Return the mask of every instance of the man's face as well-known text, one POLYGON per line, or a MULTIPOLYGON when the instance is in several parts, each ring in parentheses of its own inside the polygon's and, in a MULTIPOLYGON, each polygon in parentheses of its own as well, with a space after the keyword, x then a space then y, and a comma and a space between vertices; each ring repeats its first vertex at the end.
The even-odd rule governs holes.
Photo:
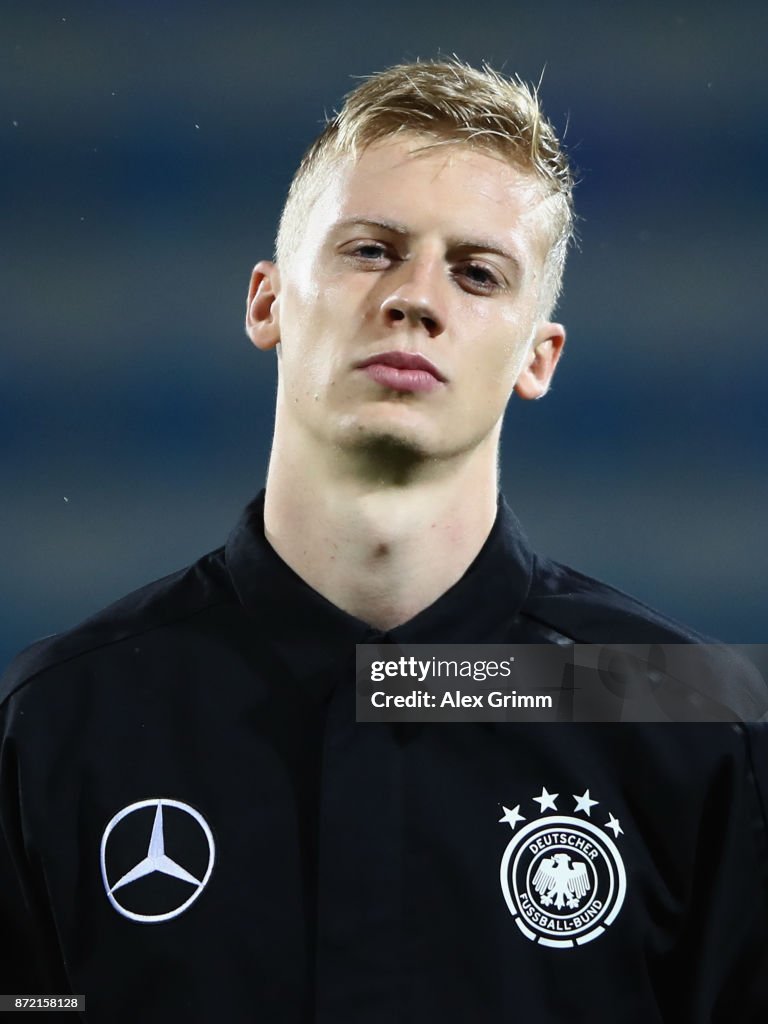
POLYGON ((360 448, 382 440, 437 459, 458 455, 486 442, 493 450, 504 409, 515 385, 525 397, 532 397, 529 367, 545 356, 532 388, 543 394, 562 345, 562 329, 538 318, 548 227, 539 189, 531 177, 495 157, 454 144, 422 149, 429 140, 409 135, 372 145, 356 160, 342 161, 310 210, 303 237, 285 267, 267 270, 276 297, 271 306, 275 340, 281 341, 278 409, 282 429, 289 425, 333 446, 360 448))

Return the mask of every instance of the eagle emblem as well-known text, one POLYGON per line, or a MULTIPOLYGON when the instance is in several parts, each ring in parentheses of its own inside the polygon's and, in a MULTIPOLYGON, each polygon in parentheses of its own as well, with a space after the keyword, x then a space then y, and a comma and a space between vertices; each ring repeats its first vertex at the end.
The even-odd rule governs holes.
POLYGON ((543 859, 533 879, 533 885, 536 891, 541 897, 541 905, 546 906, 554 905, 557 909, 562 909, 566 904, 569 909, 577 908, 582 897, 587 893, 589 886, 587 866, 582 862, 578 862, 571 866, 571 859, 566 853, 558 853, 551 857, 543 859))

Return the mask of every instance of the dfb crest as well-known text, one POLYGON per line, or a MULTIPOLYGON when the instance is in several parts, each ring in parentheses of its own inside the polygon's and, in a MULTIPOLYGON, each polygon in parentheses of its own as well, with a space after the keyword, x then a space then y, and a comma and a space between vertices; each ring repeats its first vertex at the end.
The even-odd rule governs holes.
POLYGON ((590 798, 588 789, 582 796, 572 795, 576 803, 573 814, 560 813, 556 805, 559 794, 550 794, 543 788, 541 796, 532 798, 542 809, 557 812, 536 817, 518 830, 518 825, 528 819, 520 811, 520 805, 511 810, 507 809, 500 821, 510 825, 514 833, 503 854, 500 875, 502 891, 509 910, 522 934, 530 940, 551 948, 572 948, 589 942, 604 933, 615 920, 621 909, 626 894, 626 873, 621 855, 615 841, 624 831, 612 813, 603 827, 588 819, 599 802, 590 798), (614 839, 606 833, 611 829, 614 839))

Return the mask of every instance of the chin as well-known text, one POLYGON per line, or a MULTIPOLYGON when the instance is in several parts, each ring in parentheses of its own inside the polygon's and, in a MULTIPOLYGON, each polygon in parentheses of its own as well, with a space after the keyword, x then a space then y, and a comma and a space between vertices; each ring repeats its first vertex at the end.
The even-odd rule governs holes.
POLYGON ((341 416, 337 422, 337 440, 340 446, 346 449, 364 449, 370 447, 389 447, 427 454, 430 447, 430 439, 434 440, 434 426, 412 410, 390 406, 375 404, 341 416))
POLYGON ((415 432, 381 427, 363 427, 359 425, 355 429, 347 433, 341 443, 345 449, 363 454, 386 456, 408 456, 419 459, 428 458, 433 454, 423 438, 418 436, 415 432))
POLYGON ((359 461, 358 469, 375 477, 394 475, 401 478, 435 456, 434 445, 429 443, 426 431, 414 429, 414 424, 407 425, 402 422, 383 422, 383 417, 376 422, 363 421, 358 417, 353 417, 340 424, 341 429, 336 432, 335 442, 339 449, 359 461))
POLYGON ((361 478, 368 478, 371 483, 404 486, 420 477, 433 458, 430 452, 412 439, 383 434, 379 434, 360 439, 351 453, 356 463, 361 478))

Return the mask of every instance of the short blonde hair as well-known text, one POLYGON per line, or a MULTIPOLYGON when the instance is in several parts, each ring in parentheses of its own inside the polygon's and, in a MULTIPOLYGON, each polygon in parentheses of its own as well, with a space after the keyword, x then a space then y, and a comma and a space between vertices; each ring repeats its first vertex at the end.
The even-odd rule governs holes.
POLYGON ((439 144, 463 142, 508 161, 538 180, 550 210, 550 238, 541 306, 548 316, 560 296, 566 253, 573 234, 573 174, 553 127, 541 111, 537 89, 519 80, 504 77, 485 63, 481 70, 454 59, 396 65, 370 77, 346 96, 342 109, 326 122, 325 128, 306 151, 293 178, 282 214, 276 240, 276 261, 283 264, 299 244, 307 212, 340 158, 359 155, 366 147, 405 132, 427 137, 439 144))

